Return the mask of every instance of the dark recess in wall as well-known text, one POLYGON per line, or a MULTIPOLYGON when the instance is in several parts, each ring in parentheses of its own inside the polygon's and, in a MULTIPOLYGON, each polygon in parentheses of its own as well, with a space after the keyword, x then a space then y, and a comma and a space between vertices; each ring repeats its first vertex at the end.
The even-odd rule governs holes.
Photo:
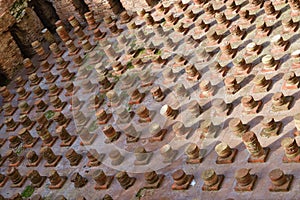
POLYGON ((158 0, 146 0, 147 4, 150 6, 154 6, 160 1, 158 0))
POLYGON ((6 86, 9 82, 9 80, 7 76, 2 72, 0 72, 0 86, 6 86))
POLYGON ((53 7, 52 3, 45 0, 33 0, 29 2, 29 6, 32 7, 35 12, 40 19, 43 24, 50 32, 55 33, 55 28, 56 30, 55 23, 56 21, 60 19, 59 18, 54 7, 53 7))
POLYGON ((76 8, 83 17, 85 15, 83 14, 89 11, 88 5, 83 1, 85 0, 73 0, 73 2, 76 8))
POLYGON ((125 9, 122 4, 120 0, 109 0, 111 5, 116 5, 114 6, 118 8, 117 11, 113 9, 114 14, 116 14, 116 15, 121 13, 121 12, 125 10, 125 9))
POLYGON ((15 25, 11 27, 10 31, 12 36, 19 48, 23 56, 24 57, 31 58, 35 53, 30 45, 27 45, 23 44, 18 36, 17 32, 22 33, 22 31, 20 31, 16 25, 15 25))

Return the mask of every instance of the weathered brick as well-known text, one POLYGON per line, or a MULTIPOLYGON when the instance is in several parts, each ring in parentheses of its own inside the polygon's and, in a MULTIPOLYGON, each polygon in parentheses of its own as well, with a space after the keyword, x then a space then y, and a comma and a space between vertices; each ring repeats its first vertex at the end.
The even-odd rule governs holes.
POLYGON ((20 50, 9 31, 5 32, 0 33, 0 39, 1 37, 0 44, 0 52, 2 52, 0 58, 0 70, 4 72, 10 79, 14 76, 16 71, 22 62, 23 61, 23 57, 20 50))
POLYGON ((0 17, 0 32, 3 32, 8 30, 10 26, 11 27, 16 21, 15 18, 7 11, 3 13, 0 17))

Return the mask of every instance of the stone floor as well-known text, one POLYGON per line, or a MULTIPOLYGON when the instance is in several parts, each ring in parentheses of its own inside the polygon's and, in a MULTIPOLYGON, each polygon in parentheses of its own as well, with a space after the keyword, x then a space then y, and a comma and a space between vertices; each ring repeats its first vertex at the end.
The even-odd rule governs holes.
MULTIPOLYGON (((291 8, 283 1, 273 1, 276 10, 281 10, 281 16, 276 19, 268 17, 263 8, 254 8, 251 4, 244 1, 236 1, 236 5, 241 5, 243 10, 248 10, 257 17, 254 22, 245 25, 239 14, 229 11, 229 2, 211 1, 216 12, 225 14, 232 23, 228 28, 216 21, 215 16, 209 16, 205 10, 206 6, 184 1, 188 7, 184 10, 177 4, 165 5, 165 9, 171 8, 165 16, 159 9, 160 4, 148 11, 154 19, 154 23, 141 12, 137 14, 127 23, 121 25, 121 19, 108 23, 102 22, 98 28, 107 34, 105 38, 97 40, 88 26, 84 30, 94 48, 84 47, 81 40, 71 31, 71 37, 80 51, 71 56, 64 42, 58 46, 66 52, 60 56, 71 63, 65 68, 77 74, 71 79, 64 83, 62 72, 55 60, 53 52, 46 60, 55 66, 50 71, 59 77, 54 83, 64 90, 58 95, 63 102, 68 102, 61 112, 73 121, 65 128, 72 135, 76 135, 78 139, 69 147, 60 147, 61 139, 57 140, 51 148, 56 155, 64 155, 56 167, 44 168, 45 159, 36 167, 26 167, 27 157, 17 168, 21 175, 27 175, 30 170, 35 169, 43 176, 48 176, 50 169, 55 169, 62 176, 68 176, 67 182, 58 190, 50 189, 51 184, 48 178, 41 187, 35 189, 34 194, 39 194, 47 199, 54 199, 60 195, 72 200, 82 196, 88 199, 102 199, 106 193, 114 199, 283 199, 298 199, 299 174, 297 163, 283 163, 284 150, 281 146, 281 140, 286 137, 294 137, 295 124, 293 118, 298 112, 298 103, 300 95, 297 89, 285 89, 283 76, 288 72, 293 71, 298 74, 299 69, 293 67, 297 60, 290 55, 298 49, 299 32, 284 32, 282 22, 291 15, 291 8), (240 137, 236 136, 229 127, 229 121, 234 118, 238 118, 256 134, 261 146, 270 148, 270 152, 265 163, 248 163, 249 153, 240 137), (286 174, 294 174, 294 179, 288 192, 269 192, 270 180, 268 173, 275 168, 280 168, 286 174), (258 176, 252 192, 236 192, 234 188, 236 183, 235 171, 242 168, 252 169, 250 173, 258 176), (217 173, 226 176, 219 191, 202 191, 203 180, 200 174, 207 169, 213 169, 217 173), (216 164, 217 154, 213 148, 221 141, 238 150, 235 160, 232 164, 216 164), (80 118, 76 117, 79 109, 71 110, 71 104, 77 98, 83 102, 80 110, 87 119, 83 126, 92 134, 96 134, 98 138, 90 145, 80 145, 83 139, 80 118), (188 190, 172 190, 172 173, 181 168, 188 174, 194 175, 194 179, 189 185, 188 190), (277 136, 265 137, 260 135, 262 128, 262 119, 270 116, 284 125, 277 136), (277 112, 272 111, 272 95, 280 91, 286 96, 293 96, 294 100, 289 110, 277 112), (102 169, 106 174, 115 176, 108 190, 94 190, 93 172, 98 169, 102 169), (144 173, 154 170, 165 177, 159 189, 145 189, 144 173), (262 100, 262 106, 257 114, 245 114, 241 99, 249 94, 256 100, 262 100), (204 160, 199 164, 187 164, 185 149, 191 143, 196 143, 204 160), (261 93, 253 93, 254 77, 258 74, 263 74, 266 79, 271 79, 273 83, 269 91, 261 93), (136 156, 134 150, 141 145, 149 152, 154 152, 148 165, 135 165, 136 156), (115 84, 112 90, 117 94, 119 103, 116 107, 109 99, 104 85, 98 82, 103 74, 110 82, 115 84), (115 175, 120 171, 126 171, 132 177, 136 178, 134 185, 126 190, 122 188, 115 175), (87 151, 94 149, 105 155, 101 165, 96 167, 88 167, 87 151), (224 38, 220 44, 211 45, 212 41, 207 37, 208 33, 202 30, 199 24, 201 20, 210 25, 209 32, 215 31, 224 38), (212 106, 212 102, 218 98, 233 104, 233 109, 228 115, 222 116, 219 110, 212 106), (268 53, 281 62, 277 70, 266 71, 261 60, 268 53), (156 123, 163 129, 167 129, 167 133, 162 141, 152 143, 150 129, 156 123), (271 39, 278 34, 291 43, 286 51, 275 51, 271 39), (172 163, 163 163, 164 157, 160 152, 163 145, 169 145, 178 152, 172 163), (103 129, 109 123, 115 130, 121 132, 121 136, 113 143, 105 143, 108 134, 104 134, 103 129), (241 88, 234 94, 228 94, 224 80, 233 74, 241 88), (132 124, 140 135, 139 141, 128 144, 125 133, 127 124, 132 124), (203 90, 199 89, 199 83, 204 80, 209 80, 215 91, 211 97, 200 98, 203 90), (84 157, 77 166, 71 166, 65 152, 71 148, 84 157), (75 188, 70 178, 76 171, 89 180, 83 188, 75 188), (161 108, 166 104, 180 112, 174 121, 161 114, 161 108), (244 58, 252 67, 249 73, 242 73, 234 64, 237 58, 244 58), (131 91, 134 87, 146 95, 139 104, 130 105, 131 91), (145 105, 150 111, 151 122, 141 123, 138 112, 140 105, 145 105), (187 65, 193 65, 201 75, 201 79, 195 81, 187 79, 186 69, 187 65), (256 26, 260 21, 265 21, 267 26, 273 29, 269 36, 259 36, 256 26), (115 166, 111 164, 110 152, 116 149, 124 156, 124 161, 119 165, 115 166), (134 114, 129 123, 121 124, 118 112, 121 107, 134 114), (252 42, 264 47, 258 55, 248 56, 246 46, 252 42), (96 114, 101 109, 113 115, 106 124, 99 124, 96 114), (155 101, 150 91, 155 86, 159 86, 165 95, 162 102, 155 101), (231 33, 233 25, 238 25, 248 33, 241 41, 231 33), (233 49, 238 49, 234 58, 227 57, 223 47, 225 41, 229 41, 233 49), (202 113, 196 118, 188 108, 194 100, 202 107, 202 113), (71 96, 66 96, 66 85, 70 81, 80 89, 71 96), (224 77, 211 67, 217 63, 230 69, 224 77), (103 102, 99 108, 91 108, 96 102, 89 99, 96 94, 103 102), (214 125, 216 130, 209 129, 208 133, 201 128, 208 119, 214 125), (167 82, 166 72, 171 68, 175 74, 175 80, 167 82), (186 128, 178 133, 173 126, 177 122, 182 122, 186 128), (195 21, 191 20, 186 13, 190 9, 199 16, 195 21), (171 13, 180 20, 173 26, 167 17, 171 13), (80 54, 84 61, 78 66, 73 60, 80 54), (178 27, 181 23, 188 28, 187 33, 181 33, 178 27), (164 28, 160 35, 152 25, 159 24, 164 28), (130 22, 142 26, 136 29, 128 29, 130 22), (181 83, 187 89, 186 94, 177 90, 181 83), (83 69, 88 70, 88 76, 83 78, 81 74, 83 69), (146 85, 142 80, 146 77, 145 72, 150 74, 146 85), (111 28, 115 22, 121 34, 111 28), (106 50, 110 44, 116 56, 106 50), (121 63, 120 69, 114 66, 116 60, 121 63), (176 58, 181 55, 187 63, 176 58), (96 86, 85 85, 88 80, 96 86), (120 42, 123 35, 127 44, 120 42), (161 58, 167 62, 159 62, 161 58)), ((47 91, 41 98, 35 98, 32 87, 25 70, 21 75, 26 81, 24 88, 32 94, 25 100, 30 106, 40 99, 50 106, 44 112, 52 123, 48 130, 52 136, 56 136, 57 121, 53 120, 54 108, 50 100, 49 85, 44 78, 38 85, 47 91)), ((22 193, 31 183, 29 179, 19 188, 12 188, 10 179, 0 190, 1 195, 8 198, 17 193, 22 193)), ((33 150, 39 155, 43 142, 41 138, 32 148, 23 148, 23 142, 14 149, 18 156, 25 156, 29 150, 33 150)), ((8 133, 3 109, 0 118, 3 125, 0 131, 3 139, 18 134, 23 125, 8 133)), ((45 76, 40 65, 41 56, 37 55, 31 60, 38 69, 37 74, 40 78, 45 76)), ((36 105, 27 116, 35 122, 38 115, 36 105)), ((0 150, 2 156, 5 156, 11 142, 6 141, 0 150)), ((1 173, 5 175, 10 163, 7 159, 1 167, 1 173)), ((37 130, 38 123, 29 130, 33 137, 39 137, 37 130)), ((16 85, 13 81, 8 87, 12 95, 16 93, 16 85)), ((11 102, 14 108, 19 106, 18 93, 11 102)), ((13 115, 14 121, 19 122, 20 108, 13 115)), ((299 17, 293 15, 293 21, 298 23, 299 17)))

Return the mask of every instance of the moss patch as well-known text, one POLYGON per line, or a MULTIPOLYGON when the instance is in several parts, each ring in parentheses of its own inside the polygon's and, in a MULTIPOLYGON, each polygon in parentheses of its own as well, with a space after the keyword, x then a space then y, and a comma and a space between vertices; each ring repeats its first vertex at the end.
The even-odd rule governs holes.
POLYGON ((24 150, 23 146, 21 145, 19 145, 16 150, 16 154, 18 155, 22 155, 21 154, 24 150))
POLYGON ((137 55, 140 56, 142 55, 147 51, 143 48, 137 50, 137 55))
POLYGON ((94 66, 90 65, 89 65, 85 68, 88 70, 93 70, 94 68, 94 66))
POLYGON ((130 60, 127 64, 127 69, 133 69, 134 67, 131 61, 130 60))
POLYGON ((115 82, 118 82, 120 78, 118 77, 120 76, 113 76, 115 82))
POLYGON ((146 188, 142 187, 144 188, 140 188, 138 192, 137 192, 135 196, 137 196, 135 197, 139 199, 144 196, 142 195, 144 194, 142 194, 145 189, 146 191, 146 188))
POLYGON ((162 51, 160 50, 158 50, 155 54, 160 56, 161 54, 162 56, 162 51))
POLYGON ((48 120, 52 118, 54 115, 55 114, 54 111, 50 110, 46 112, 45 112, 44 116, 45 114, 45 116, 48 120))
POLYGON ((97 123, 95 120, 89 127, 89 129, 88 127, 89 132, 94 132, 98 127, 97 123))
POLYGON ((31 196, 34 192, 34 187, 33 187, 29 185, 28 185, 21 194, 22 197, 27 198, 31 197, 31 196))

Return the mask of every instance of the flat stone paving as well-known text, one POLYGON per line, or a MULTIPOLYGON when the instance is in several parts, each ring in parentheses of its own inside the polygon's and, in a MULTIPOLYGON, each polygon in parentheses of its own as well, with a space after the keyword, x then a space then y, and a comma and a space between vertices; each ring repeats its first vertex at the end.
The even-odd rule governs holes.
MULTIPOLYGON (((92 63, 91 58, 92 52, 85 53, 82 48, 79 53, 84 59, 84 63, 76 67, 67 51, 61 56, 72 63, 68 66, 69 71, 77 74, 71 81, 81 89, 71 97, 65 95, 66 89, 58 97, 69 104, 61 111, 65 116, 73 119, 66 129, 72 135, 80 135, 80 128, 69 103, 76 97, 85 103, 80 110, 89 120, 85 127, 92 133, 96 134, 97 138, 92 145, 80 146, 81 138, 78 137, 71 147, 61 147, 59 138, 51 148, 56 155, 63 155, 62 159, 56 167, 44 168, 45 159, 36 167, 26 167, 27 158, 17 168, 22 175, 26 175, 31 169, 37 169, 42 176, 48 176, 50 169, 55 169, 62 176, 67 176, 68 180, 61 189, 51 191, 49 179, 39 188, 35 189, 34 194, 39 194, 48 199, 52 199, 61 194, 67 199, 75 199, 81 195, 88 199, 101 199, 105 194, 109 194, 114 199, 276 199, 298 199, 299 174, 298 163, 283 163, 284 150, 281 146, 281 140, 285 137, 292 137, 295 129, 293 116, 298 113, 299 89, 287 90, 282 89, 284 82, 283 76, 286 72, 293 71, 298 74, 299 69, 293 69, 291 53, 300 48, 297 42, 299 36, 299 32, 282 34, 283 27, 281 21, 291 15, 291 10, 288 4, 281 2, 275 6, 276 10, 281 10, 282 14, 277 20, 267 20, 263 7, 249 12, 257 17, 253 24, 241 25, 241 20, 238 14, 230 13, 222 1, 211 1, 215 9, 226 14, 227 18, 237 25, 247 30, 247 36, 242 40, 233 41, 233 37, 229 30, 231 26, 222 30, 219 26, 214 17, 209 17, 203 10, 203 6, 196 5, 192 2, 188 2, 190 8, 196 13, 200 13, 197 21, 193 22, 185 17, 182 10, 176 5, 168 12, 180 17, 180 21, 187 27, 191 26, 190 31, 185 35, 175 31, 168 22, 160 22, 166 34, 162 37, 155 33, 153 27, 145 23, 144 18, 137 15, 130 21, 142 25, 141 29, 146 34, 147 40, 139 41, 135 35, 139 30, 128 30, 127 26, 117 21, 118 28, 125 30, 121 33, 130 41, 125 47, 118 43, 115 37, 109 30, 103 21, 99 27, 102 31, 108 32, 105 39, 121 57, 117 60, 129 68, 121 75, 115 75, 112 66, 112 60, 104 53, 105 42, 101 41, 97 43, 94 39, 93 33, 86 28, 85 33, 90 36, 90 42, 97 46, 91 51, 99 53, 102 58, 97 64, 92 63), (139 141, 134 143, 127 143, 123 124, 118 123, 117 107, 109 106, 109 101, 104 93, 100 94, 99 75, 96 69, 108 69, 107 79, 115 83, 114 90, 121 99, 120 107, 124 107, 135 114, 130 122, 141 135, 139 141), (233 118, 240 118, 243 123, 250 125, 250 130, 256 134, 262 147, 270 147, 270 153, 265 163, 247 163, 249 153, 243 144, 242 139, 234 135, 229 128, 229 121, 233 118), (114 175, 120 171, 127 171, 130 176, 137 179, 133 186, 126 190, 121 187, 115 177, 111 185, 107 190, 95 190, 92 174, 97 169, 102 169, 106 175, 114 175), (218 34, 224 34, 223 42, 228 39, 233 48, 238 48, 237 55, 232 59, 223 59, 220 47, 223 43, 209 47, 205 32, 201 32, 196 25, 201 19, 211 24, 210 30, 216 30, 218 34), (122 79, 126 74, 136 79, 133 86, 146 95, 140 104, 146 106, 150 111, 152 120, 148 123, 140 123, 136 111, 139 105, 129 105, 129 89, 124 89, 122 79), (275 168, 280 168, 286 174, 293 174, 294 178, 289 192, 269 192, 270 180, 268 173, 275 168), (258 176, 253 191, 247 192, 236 192, 234 188, 236 183, 234 172, 241 168, 251 168, 251 173, 258 176), (98 125, 95 113, 101 108, 114 116, 106 123, 111 125, 122 134, 118 140, 110 144, 104 142, 106 138, 102 130, 105 125, 98 125), (200 173, 209 168, 214 169, 217 174, 223 174, 225 178, 219 191, 202 191, 203 180, 200 173), (213 148, 221 141, 233 148, 239 149, 233 164, 216 164, 217 155, 213 148), (194 178, 188 190, 172 190, 172 173, 181 168, 188 174, 193 174, 194 178), (283 127, 278 136, 274 136, 267 138, 260 135, 262 128, 261 120, 265 117, 271 117, 283 123, 283 127), (286 96, 293 96, 294 100, 289 111, 272 112, 272 95, 277 92, 281 92, 286 96), (255 100, 262 100, 263 106, 258 113, 249 115, 242 113, 241 97, 251 94, 255 100), (196 143, 203 153, 204 158, 201 164, 185 164, 186 156, 184 150, 189 143, 196 143), (158 189, 144 189, 145 182, 143 173, 154 169, 159 174, 166 175, 162 184, 158 189), (185 70, 186 65, 176 62, 174 56, 181 55, 201 73, 201 79, 196 81, 187 81, 185 70), (273 82, 271 89, 264 93, 253 93, 253 78, 258 74, 262 74, 273 82), (227 116, 219 117, 211 104, 213 100, 221 97, 226 103, 233 103, 233 111, 227 116), (134 151, 137 146, 142 146, 148 151, 154 152, 148 165, 134 165, 135 158, 134 151), (158 123, 160 127, 169 130, 162 142, 149 143, 151 136, 149 129, 152 123, 158 123), (291 44, 285 52, 273 53, 271 38, 280 33, 284 40, 289 40, 291 44), (238 57, 242 57, 253 66, 250 73, 245 75, 236 75, 233 60, 238 57), (265 54, 271 54, 276 60, 280 60, 279 68, 275 71, 263 72, 261 60, 265 54), (105 155, 101 165, 97 167, 88 167, 86 154, 92 148, 105 155), (159 149, 167 144, 179 152, 172 164, 165 164, 159 149), (199 83, 203 80, 209 80, 216 90, 214 96, 207 98, 200 98, 199 83), (86 91, 82 85, 84 80, 80 80, 78 73, 80 68, 85 68, 93 73, 86 79, 97 85, 92 91, 86 91), (232 95, 226 93, 224 79, 233 74, 241 88, 238 92, 232 95), (78 166, 70 166, 65 154, 69 148, 73 148, 78 153, 82 154, 83 158, 78 166), (265 20, 266 24, 273 27, 271 34, 265 37, 257 37, 256 24, 261 20, 265 20), (204 120, 211 120, 218 130, 214 136, 210 135, 203 136, 200 126, 204 120), (179 110, 179 114, 175 120, 170 120, 160 114, 160 109, 165 104, 179 110), (245 56, 246 45, 252 42, 263 45, 263 51, 257 56, 245 56), (178 137, 171 128, 176 121, 182 122, 190 131, 187 137, 178 137), (74 188, 74 184, 70 180, 74 172, 78 172, 89 180, 83 188, 74 188), (155 85, 159 85, 167 97, 161 102, 155 102, 149 90, 155 85), (204 110, 198 118, 193 117, 187 109, 189 103, 195 99, 204 110), (118 166, 112 166, 109 154, 114 149, 118 149, 125 158, 122 164, 118 166), (229 71, 224 78, 209 68, 216 60, 223 66, 229 66, 229 71), (154 82, 151 86, 143 87, 140 79, 141 73, 148 69, 154 82), (96 109, 89 108, 93 104, 88 99, 94 94, 105 99, 100 108, 96 109), (176 75, 174 83, 166 83, 162 72, 170 67, 176 75), (181 83, 188 91, 188 97, 180 97, 175 90, 175 85, 181 83), (185 41, 190 36, 200 40, 199 44, 193 46, 185 41), (158 56, 168 60, 167 64, 160 65, 154 62, 158 56), (168 38, 172 39, 176 46, 173 50, 165 46, 168 38), (142 67, 133 66, 134 60, 140 58, 144 63, 142 67), (139 50, 135 59, 130 53, 134 50, 139 50), (155 53, 150 51, 149 47, 156 49, 155 53)), ((0 189, 0 193, 7 199, 16 193, 22 193, 27 185, 31 185, 29 178, 21 188, 11 188, 10 180, 0 189)), ((14 150, 20 156, 25 155, 30 150, 35 150, 39 155, 42 144, 41 138, 34 147, 29 149, 23 149, 22 144, 14 150)), ((22 126, 12 132, 6 132, 6 124, 1 129, 1 138, 7 138, 12 135, 17 135, 22 126)), ((164 15, 156 9, 159 5, 151 9, 151 14, 156 21, 164 20, 164 15)), ((43 112, 48 113, 54 109, 49 100, 49 91, 41 98, 50 106, 43 112)), ((242 5, 242 10, 251 9, 251 5, 244 1, 236 1, 237 5, 242 5)), ((8 140, 0 149, 2 157, 9 150, 9 144, 8 140)), ((55 122, 47 129, 53 136, 57 135, 56 130, 57 123, 55 122)), ((9 164, 8 159, 0 168, 1 173, 5 175, 9 164)), ((66 84, 61 77, 54 82, 59 87, 63 88, 66 84)), ((33 92, 26 100, 29 105, 34 105, 35 100, 33 92)), ((36 117, 37 113, 35 107, 28 115, 33 121, 36 117)), ((39 84, 42 89, 48 90, 49 85, 44 80, 39 84)), ((8 87, 11 93, 15 93, 15 84, 13 80, 8 87)), ((11 102, 14 107, 18 106, 18 94, 11 102)), ((25 85, 26 91, 33 91, 29 80, 25 85)), ((37 137, 36 125, 29 131, 33 136, 37 137)), ((54 75, 62 73, 56 66, 51 71, 54 75)), ((19 121, 20 110, 13 115, 14 121, 19 121)), ((56 63, 52 54, 48 59, 49 63, 56 63)), ((39 66, 38 57, 32 59, 35 66, 39 66)), ((3 110, 0 118, 3 125, 5 120, 3 110)), ((76 46, 81 47, 76 38, 71 31, 72 38, 76 39, 76 46)), ((292 16, 295 22, 299 21, 299 16, 292 16)), ((65 44, 60 44, 61 49, 66 49, 65 44)), ((39 67, 37 74, 43 76, 39 67)), ((27 76, 22 72, 22 77, 27 80, 27 76)))

